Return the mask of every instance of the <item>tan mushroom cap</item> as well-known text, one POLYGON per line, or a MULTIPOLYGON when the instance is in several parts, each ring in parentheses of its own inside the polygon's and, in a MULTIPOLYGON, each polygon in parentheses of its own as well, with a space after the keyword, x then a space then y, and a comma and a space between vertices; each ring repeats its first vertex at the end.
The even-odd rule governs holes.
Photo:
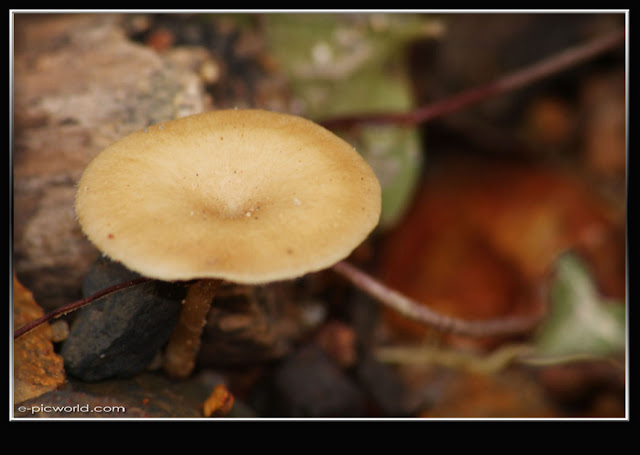
POLYGON ((218 278, 240 283, 255 284, 293 278, 329 267, 348 256, 378 224, 381 207, 381 188, 373 171, 352 146, 317 124, 296 116, 260 110, 219 110, 164 122, 127 136, 103 150, 86 168, 78 185, 75 204, 78 219, 86 235, 104 254, 145 276, 169 281, 208 278, 218 278))

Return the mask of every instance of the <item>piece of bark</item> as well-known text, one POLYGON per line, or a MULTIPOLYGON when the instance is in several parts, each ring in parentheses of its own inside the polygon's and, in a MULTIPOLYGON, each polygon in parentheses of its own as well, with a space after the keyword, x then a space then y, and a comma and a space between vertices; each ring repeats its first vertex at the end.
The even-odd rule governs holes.
POLYGON ((201 347, 198 357, 198 364, 202 367, 234 367, 263 364, 282 357, 290 352, 292 343, 309 331, 311 327, 305 327, 301 321, 305 303, 294 300, 291 282, 279 282, 260 286, 227 285, 220 289, 213 302, 203 334, 201 347))
POLYGON ((76 183, 85 167, 96 154, 110 143, 129 133, 158 122, 203 111, 206 107, 201 79, 196 72, 128 39, 121 25, 123 16, 115 14, 15 14, 13 191, 14 203, 14 263, 19 278, 28 286, 45 309, 50 309, 80 297, 80 282, 99 253, 83 235, 75 217, 73 206, 76 183))

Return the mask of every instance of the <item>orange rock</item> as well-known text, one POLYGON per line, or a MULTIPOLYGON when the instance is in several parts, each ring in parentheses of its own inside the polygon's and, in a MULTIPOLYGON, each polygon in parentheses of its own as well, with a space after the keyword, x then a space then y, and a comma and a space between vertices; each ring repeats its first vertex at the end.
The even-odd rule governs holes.
POLYGON ((231 410, 235 401, 234 397, 224 384, 220 384, 215 386, 212 392, 203 405, 203 415, 206 417, 216 416, 218 417, 227 415, 231 410))

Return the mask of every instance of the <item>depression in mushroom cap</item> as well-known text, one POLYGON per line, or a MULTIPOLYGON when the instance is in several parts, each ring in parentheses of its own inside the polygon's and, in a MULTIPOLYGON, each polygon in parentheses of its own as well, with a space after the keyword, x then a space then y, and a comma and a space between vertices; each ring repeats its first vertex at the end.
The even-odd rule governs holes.
POLYGON ((183 280, 199 278, 217 278, 252 284, 292 278, 328 267, 349 255, 377 225, 380 214, 380 185, 373 171, 353 147, 329 131, 310 121, 296 116, 260 110, 219 110, 178 119, 153 126, 127 136, 105 149, 87 167, 79 183, 76 198, 76 213, 85 234, 102 252, 133 270, 148 277, 166 280, 183 280))

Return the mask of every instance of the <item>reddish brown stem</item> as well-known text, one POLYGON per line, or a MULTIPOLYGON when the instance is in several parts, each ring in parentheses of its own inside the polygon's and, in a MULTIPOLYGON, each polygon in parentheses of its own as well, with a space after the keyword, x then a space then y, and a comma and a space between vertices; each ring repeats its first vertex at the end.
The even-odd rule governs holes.
POLYGON ((190 285, 185 298, 182 303, 182 308, 177 322, 166 347, 163 362, 163 366, 166 373, 173 378, 183 379, 189 376, 194 369, 198 352, 200 347, 202 331, 206 324, 207 316, 213 299, 221 282, 215 279, 202 279, 190 285))
POLYGON ((406 126, 421 124, 504 93, 517 89, 560 72, 616 48, 624 42, 625 31, 617 31, 575 47, 570 48, 543 60, 502 77, 488 84, 461 92, 438 102, 432 103, 409 112, 397 113, 389 113, 357 114, 333 118, 320 122, 325 127, 329 129, 349 128, 357 124, 390 124, 406 126))
POLYGON ((532 330, 540 321, 543 315, 539 313, 530 316, 514 317, 508 317, 496 319, 471 321, 456 318, 440 314, 423 304, 417 302, 388 287, 371 276, 346 262, 342 261, 333 266, 333 270, 345 278, 357 287, 377 300, 401 314, 421 323, 431 326, 441 331, 477 337, 520 334, 532 330))
POLYGON ((148 278, 141 277, 133 280, 115 285, 102 290, 88 297, 60 307, 45 315, 37 319, 36 319, 14 331, 14 340, 26 333, 47 322, 64 315, 70 312, 78 309, 100 298, 117 291, 143 283, 151 280, 148 278))

